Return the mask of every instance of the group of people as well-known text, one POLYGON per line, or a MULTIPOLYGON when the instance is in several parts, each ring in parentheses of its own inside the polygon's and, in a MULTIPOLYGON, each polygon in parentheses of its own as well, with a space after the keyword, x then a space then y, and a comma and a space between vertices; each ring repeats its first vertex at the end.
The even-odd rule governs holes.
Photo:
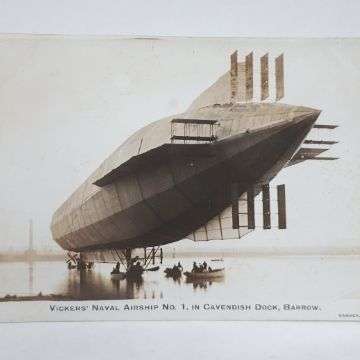
MULTIPOLYGON (((193 264, 192 271, 194 273, 212 272, 212 268, 205 262, 197 264, 194 260, 193 264)), ((173 265, 173 267, 168 267, 170 268, 165 269, 165 273, 169 276, 172 276, 181 275, 182 271, 183 271, 183 267, 179 261, 178 263, 173 265)), ((139 261, 138 260, 135 264, 133 263, 128 269, 127 273, 141 274, 144 270, 139 261)), ((111 273, 112 274, 119 274, 120 272, 120 262, 117 262, 111 273)))
POLYGON ((94 263, 92 262, 88 262, 80 261, 82 260, 76 258, 77 262, 75 263, 74 263, 70 260, 67 261, 67 266, 69 270, 75 269, 80 270, 90 270, 94 267, 94 263))
POLYGON ((131 265, 128 270, 128 273, 137 274, 141 275, 143 273, 144 269, 141 265, 139 261, 135 262, 137 263, 131 265))
POLYGON ((172 270, 175 271, 181 271, 182 273, 183 269, 183 268, 180 262, 180 260, 177 265, 175 263, 173 266, 172 270))
POLYGON ((183 269, 183 267, 179 261, 178 264, 174 264, 173 267, 169 267, 164 270, 164 271, 166 274, 166 276, 171 277, 177 278, 181 276, 183 269))
POLYGON ((197 264, 194 260, 193 265, 192 272, 200 273, 204 272, 208 272, 212 271, 211 267, 209 266, 208 265, 205 260, 202 264, 197 265, 197 264))
MULTIPOLYGON (((139 261, 138 261, 134 264, 130 265, 126 272, 129 275, 140 275, 143 273, 144 269, 141 265, 139 261)), ((120 262, 117 262, 116 265, 111 272, 111 274, 120 274, 120 262)))

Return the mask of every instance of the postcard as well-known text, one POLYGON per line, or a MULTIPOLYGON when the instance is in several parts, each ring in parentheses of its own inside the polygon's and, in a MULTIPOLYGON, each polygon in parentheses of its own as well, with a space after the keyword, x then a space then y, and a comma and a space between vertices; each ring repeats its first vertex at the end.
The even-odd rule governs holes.
POLYGON ((360 148, 358 136, 360 128, 360 108, 357 103, 360 89, 360 39, 307 39, 132 37, 101 36, 1 35, 0 40, 0 155, 1 170, 0 205, 0 321, 191 320, 323 320, 360 321, 360 190, 360 148))

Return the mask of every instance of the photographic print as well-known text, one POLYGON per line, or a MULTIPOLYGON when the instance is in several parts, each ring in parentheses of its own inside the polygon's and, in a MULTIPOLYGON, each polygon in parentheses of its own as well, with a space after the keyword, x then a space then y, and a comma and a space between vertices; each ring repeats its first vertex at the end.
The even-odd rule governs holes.
POLYGON ((1 35, 0 40, 0 156, 1 170, 0 209, 0 321, 151 320, 360 320, 359 162, 359 128, 360 41, 356 39, 156 38, 1 35))

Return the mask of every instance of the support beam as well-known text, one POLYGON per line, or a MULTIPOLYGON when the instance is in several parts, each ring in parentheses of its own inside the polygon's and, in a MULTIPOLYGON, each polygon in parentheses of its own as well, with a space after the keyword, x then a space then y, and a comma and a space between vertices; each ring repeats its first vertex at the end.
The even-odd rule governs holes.
POLYGON ((114 249, 115 253, 116 253, 117 257, 120 262, 124 267, 125 269, 126 267, 126 265, 123 261, 121 256, 118 252, 117 249, 114 249))
POLYGON ((316 129, 334 129, 338 127, 338 125, 324 124, 316 124, 312 127, 316 129))
POLYGON ((254 190, 255 189, 251 188, 247 191, 247 205, 248 229, 255 229, 255 213, 254 194, 254 190))
POLYGON ((305 139, 304 144, 308 144, 325 145, 333 145, 338 143, 337 141, 333 141, 319 140, 306 140, 305 139))
POLYGON ((231 183, 231 193, 232 213, 232 228, 235 229, 239 229, 239 201, 238 203, 239 196, 238 185, 237 183, 233 183, 232 185, 231 183))
POLYGON ((317 156, 315 157, 304 157, 303 160, 312 160, 329 161, 337 160, 340 158, 334 157, 327 157, 317 156))
POLYGON ((130 248, 126 248, 124 252, 123 252, 125 257, 126 263, 126 269, 129 269, 132 264, 132 249, 130 248))
POLYGON ((262 186, 262 194, 263 214, 263 228, 266 229, 271 229, 271 225, 270 206, 270 193, 269 184, 266 184, 262 186))
POLYGON ((278 214, 278 228, 281 229, 286 229, 287 225, 286 224, 286 204, 285 185, 283 184, 277 186, 277 194, 278 214))

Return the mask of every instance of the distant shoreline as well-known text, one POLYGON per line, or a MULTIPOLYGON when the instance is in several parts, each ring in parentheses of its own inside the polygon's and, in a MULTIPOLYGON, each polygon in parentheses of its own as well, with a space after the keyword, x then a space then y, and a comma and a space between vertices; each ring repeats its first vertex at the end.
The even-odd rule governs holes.
MULTIPOLYGON (((224 258, 249 258, 253 257, 264 258, 274 258, 317 257, 360 257, 360 253, 321 253, 286 253, 278 252, 280 253, 272 252, 267 253, 265 252, 239 252, 235 253, 225 252, 178 252, 174 254, 164 254, 164 259, 171 260, 171 259, 188 258, 206 258, 210 260, 218 260, 224 258)), ((31 259, 20 256, 18 257, 14 256, 5 258, 0 257, 0 263, 19 263, 54 262, 65 262, 65 256, 41 256, 31 259)))
POLYGON ((3 262, 32 262, 53 261, 65 261, 65 254, 47 255, 35 255, 31 257, 28 256, 24 254, 16 254, 6 255, 0 254, 0 263, 3 262))
POLYGON ((7 295, 3 297, 0 298, 0 302, 7 302, 26 301, 65 301, 76 300, 76 299, 70 296, 54 294, 45 295, 39 294, 37 295, 27 295, 23 296, 13 295, 7 295))

